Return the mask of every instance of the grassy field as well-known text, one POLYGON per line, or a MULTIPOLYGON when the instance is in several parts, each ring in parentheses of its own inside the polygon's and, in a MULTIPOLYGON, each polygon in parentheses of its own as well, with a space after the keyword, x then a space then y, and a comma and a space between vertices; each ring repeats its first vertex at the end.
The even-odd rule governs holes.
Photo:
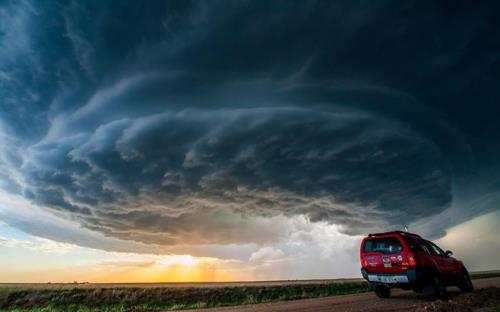
POLYGON ((367 282, 330 282, 326 283, 292 284, 288 285, 262 286, 207 287, 143 288, 128 287, 124 288, 93 288, 88 287, 60 288, 27 288, 17 287, 0 289, 0 311, 35 311, 39 312, 58 311, 150 311, 226 306, 261 303, 282 300, 288 300, 329 296, 363 292, 368 290, 367 282))
POLYGON ((469 275, 471 275, 471 279, 478 279, 487 278, 500 277, 500 271, 485 271, 483 272, 474 272, 469 275))
MULTIPOLYGON (((0 311, 25 311, 42 312, 77 311, 82 312, 113 311, 129 311, 134 312, 229 306, 270 302, 275 301, 322 297, 357 293, 369 291, 368 284, 361 280, 351 280, 298 281, 286 282, 227 283, 177 284, 134 284, 122 286, 118 285, 70 284, 0 284, 0 311)), ((471 273, 473 279, 496 277, 500 276, 500 271, 471 273)))

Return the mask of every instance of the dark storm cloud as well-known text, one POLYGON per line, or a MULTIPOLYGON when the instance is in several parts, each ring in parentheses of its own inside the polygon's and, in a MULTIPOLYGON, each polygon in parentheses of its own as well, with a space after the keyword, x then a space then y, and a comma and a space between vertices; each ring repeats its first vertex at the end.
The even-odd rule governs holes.
POLYGON ((36 3, 11 1, 0 6, 0 61, 1 129, 0 187, 12 193, 20 194, 47 209, 61 213, 87 227, 110 236, 150 243, 175 244, 263 242, 279 238, 279 226, 271 231, 264 219, 279 216, 307 215, 312 222, 325 221, 342 225, 345 232, 353 234, 392 228, 438 216, 451 209, 459 209, 453 220, 446 220, 434 234, 455 223, 496 208, 493 203, 499 187, 497 158, 500 154, 497 95, 500 38, 495 11, 483 4, 433 3, 274 2, 270 3, 199 1, 129 3, 73 2, 36 3), (464 207, 466 202, 479 203, 473 208, 464 207))

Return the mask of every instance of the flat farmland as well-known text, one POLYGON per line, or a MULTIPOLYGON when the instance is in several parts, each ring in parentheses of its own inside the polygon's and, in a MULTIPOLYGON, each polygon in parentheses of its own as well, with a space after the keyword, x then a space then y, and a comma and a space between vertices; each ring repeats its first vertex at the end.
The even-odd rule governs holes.
MULTIPOLYGON (((346 311, 371 311, 380 308, 389 311, 395 307, 404 308, 411 311, 417 309, 419 303, 428 304, 430 298, 410 292, 395 291, 392 299, 380 300, 370 293, 367 283, 360 279, 341 279, 339 280, 308 280, 241 282, 209 283, 104 284, 75 283, 65 284, 14 284, 8 283, 0 284, 0 311, 33 311, 37 312, 68 311, 94 312, 101 311, 163 311, 207 308, 205 311, 346 311), (337 304, 337 310, 330 309, 337 304)), ((476 272, 474 283, 478 289, 490 287, 488 294, 478 293, 489 298, 495 298, 499 296, 500 272, 476 272)), ((451 298, 462 298, 458 292, 451 290, 451 298)))

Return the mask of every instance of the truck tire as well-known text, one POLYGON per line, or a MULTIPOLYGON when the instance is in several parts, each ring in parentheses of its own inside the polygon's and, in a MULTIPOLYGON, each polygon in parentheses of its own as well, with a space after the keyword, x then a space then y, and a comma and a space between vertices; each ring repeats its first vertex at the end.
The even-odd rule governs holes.
POLYGON ((389 288, 384 286, 378 286, 374 287, 374 293, 380 298, 386 298, 390 297, 390 294, 391 292, 389 288))
POLYGON ((472 292, 474 289, 469 273, 465 269, 462 275, 462 282, 458 285, 459 289, 463 292, 472 292))
POLYGON ((425 287, 424 286, 423 292, 431 296, 435 299, 439 299, 445 301, 448 299, 447 292, 445 287, 441 280, 438 276, 433 276, 429 281, 425 287))

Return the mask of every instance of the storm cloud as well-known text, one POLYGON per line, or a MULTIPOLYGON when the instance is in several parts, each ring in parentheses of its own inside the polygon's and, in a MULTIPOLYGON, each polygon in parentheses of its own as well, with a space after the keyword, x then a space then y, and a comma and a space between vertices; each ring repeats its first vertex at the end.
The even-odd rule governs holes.
POLYGON ((500 130, 497 86, 500 82, 500 35, 498 17, 486 3, 474 4, 457 3, 271 2, 188 1, 103 3, 98 1, 49 3, 8 1, 0 6, 0 187, 11 194, 20 195, 48 211, 110 237, 160 245, 270 243, 290 235, 290 229, 274 218, 304 216, 311 222, 338 224, 343 232, 351 235, 400 228, 405 224, 417 224, 434 236, 452 225, 496 209, 500 186, 500 130), (432 228, 426 224, 434 217, 432 228))

